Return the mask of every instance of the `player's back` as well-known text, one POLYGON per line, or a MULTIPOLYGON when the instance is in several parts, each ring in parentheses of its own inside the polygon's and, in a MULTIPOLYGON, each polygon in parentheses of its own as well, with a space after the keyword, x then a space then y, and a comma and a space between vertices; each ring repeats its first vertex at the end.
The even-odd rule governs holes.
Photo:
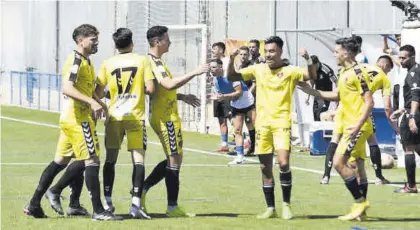
POLYGON ((293 95, 297 81, 303 81, 303 73, 302 68, 291 66, 284 66, 277 69, 270 69, 268 64, 262 63, 254 65, 248 68, 255 68, 254 72, 256 80, 256 90, 257 94, 256 98, 257 114, 258 119, 257 123, 262 122, 269 124, 274 124, 286 128, 290 128, 291 122, 291 114, 293 95), (282 122, 278 123, 280 119, 282 122))
POLYGON ((383 97, 384 96, 390 96, 391 94, 391 86, 392 88, 391 82, 388 77, 383 71, 381 68, 375 65, 366 64, 362 64, 364 65, 360 65, 364 68, 362 69, 367 72, 370 78, 370 91, 371 91, 373 95, 377 90, 382 90, 383 97))
MULTIPOLYGON (((355 70, 357 67, 356 65, 354 68, 346 69, 343 68, 340 73, 340 77, 338 83, 338 87, 340 99, 341 106, 341 118, 344 126, 356 125, 360 118, 363 113, 365 102, 363 96, 364 92, 370 91, 368 81, 369 83, 369 77, 367 72, 361 70, 362 67, 358 69, 362 72, 358 75, 355 70)), ((369 118, 363 126, 361 130, 366 130, 372 128, 372 124, 369 118)))
MULTIPOLYGON (((171 121, 180 121, 177 104, 177 90, 167 90, 159 84, 157 88, 156 88, 151 100, 150 108, 151 112, 150 117, 150 121, 155 123, 171 121)), ((147 58, 150 63, 151 68, 154 76, 158 83, 165 78, 172 78, 172 74, 164 61, 160 58, 153 56, 149 54, 147 58)))
MULTIPOLYGON (((63 68, 62 75, 63 80, 68 81, 72 81, 74 87, 81 93, 89 97, 92 97, 94 88, 95 74, 93 65, 90 60, 91 59, 85 57, 81 54, 74 50, 68 57, 63 68)), ((79 124, 83 122, 89 121, 91 119, 90 115, 91 111, 90 105, 79 101, 64 95, 63 100, 62 109, 60 117, 60 123, 75 123, 79 124)))
POLYGON ((145 81, 150 78, 151 72, 150 66, 145 57, 131 52, 129 53, 124 53, 116 55, 108 59, 102 64, 99 76, 98 77, 98 84, 109 86, 110 98, 109 112, 112 120, 145 120, 145 81))

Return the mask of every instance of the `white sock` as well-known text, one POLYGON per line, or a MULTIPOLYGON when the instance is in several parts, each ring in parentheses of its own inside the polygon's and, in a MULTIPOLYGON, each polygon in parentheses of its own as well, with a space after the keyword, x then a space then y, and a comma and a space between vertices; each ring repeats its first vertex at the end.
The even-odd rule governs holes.
POLYGON ((138 207, 141 207, 140 200, 140 198, 138 197, 133 196, 132 200, 132 204, 138 207))
POLYGON ((105 197, 106 203, 108 204, 112 204, 112 197, 106 196, 105 197))
POLYGON ((223 142, 222 141, 221 146, 224 147, 228 146, 228 143, 227 142, 223 142))
POLYGON ((178 206, 179 205, 168 205, 168 210, 171 211, 175 210, 178 206))

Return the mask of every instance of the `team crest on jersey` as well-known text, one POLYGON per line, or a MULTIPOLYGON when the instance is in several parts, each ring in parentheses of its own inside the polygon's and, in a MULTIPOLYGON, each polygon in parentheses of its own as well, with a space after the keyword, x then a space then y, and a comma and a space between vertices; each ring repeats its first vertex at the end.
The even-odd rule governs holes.
POLYGON ((413 78, 415 74, 414 72, 410 72, 410 74, 413 78))

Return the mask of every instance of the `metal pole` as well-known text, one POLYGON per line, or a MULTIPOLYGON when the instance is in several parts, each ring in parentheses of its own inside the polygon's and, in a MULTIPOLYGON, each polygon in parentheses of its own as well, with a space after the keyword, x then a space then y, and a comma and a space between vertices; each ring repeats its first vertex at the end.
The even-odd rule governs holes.
POLYGON ((60 66, 59 59, 60 51, 59 53, 60 45, 60 41, 59 37, 60 33, 60 12, 60 7, 59 0, 57 0, 56 3, 56 54, 55 59, 56 63, 55 70, 56 73, 59 73, 59 68, 60 70, 59 64, 60 66))
POLYGON ((375 31, 375 30, 370 31, 364 30, 354 30, 350 32, 352 33, 350 34, 361 35, 372 35, 389 34, 400 34, 401 32, 402 31, 394 30, 379 30, 375 31))
POLYGON ((277 0, 274 0, 272 3, 272 11, 271 9, 273 21, 272 23, 272 27, 273 35, 276 35, 277 21, 277 0))
MULTIPOLYGON (((206 90, 207 76, 204 76, 198 79, 200 79, 200 84, 203 88, 204 87, 201 91, 201 96, 200 94, 201 99, 200 104, 201 102, 200 110, 201 108, 200 115, 201 113, 200 129, 200 133, 206 133, 207 128, 206 127, 206 110, 207 106, 206 105, 206 98, 207 94, 206 90)), ((207 55, 207 27, 203 27, 201 31, 202 31, 201 35, 203 36, 201 38, 202 42, 202 48, 201 61, 202 63, 206 63, 207 55)))
POLYGON ((347 19, 346 24, 347 28, 350 28, 350 0, 347 0, 347 16, 346 14, 347 18, 345 19, 347 19))
POLYGON ((42 108, 41 107, 40 105, 41 101, 40 96, 41 98, 41 79, 42 75, 40 74, 38 74, 38 109, 42 108))
POLYGON ((228 34, 229 20, 229 0, 226 0, 225 3, 225 38, 228 38, 228 34))

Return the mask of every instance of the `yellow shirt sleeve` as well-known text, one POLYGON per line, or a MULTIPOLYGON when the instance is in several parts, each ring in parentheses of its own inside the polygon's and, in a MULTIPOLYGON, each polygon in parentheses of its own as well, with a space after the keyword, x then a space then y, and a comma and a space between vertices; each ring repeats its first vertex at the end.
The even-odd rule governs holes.
POLYGON ((96 83, 101 86, 103 86, 103 87, 107 85, 107 79, 106 74, 107 76, 106 67, 105 63, 104 62, 101 66, 98 77, 97 76, 97 80, 96 83))
POLYGON ((241 75, 244 81, 247 81, 255 79, 256 75, 255 73, 255 69, 256 65, 251 65, 253 66, 250 66, 246 68, 240 70, 241 75))
POLYGON ((147 82, 149 80, 155 79, 155 77, 152 70, 152 66, 150 62, 147 58, 144 58, 143 61, 143 71, 144 81, 147 82))
POLYGON ((291 77, 293 80, 300 81, 304 81, 304 76, 305 68, 299 67, 293 67, 293 69, 291 71, 291 77))
POLYGON ((391 82, 385 73, 381 73, 381 76, 383 83, 382 95, 385 96, 391 96, 392 92, 392 86, 391 82))

